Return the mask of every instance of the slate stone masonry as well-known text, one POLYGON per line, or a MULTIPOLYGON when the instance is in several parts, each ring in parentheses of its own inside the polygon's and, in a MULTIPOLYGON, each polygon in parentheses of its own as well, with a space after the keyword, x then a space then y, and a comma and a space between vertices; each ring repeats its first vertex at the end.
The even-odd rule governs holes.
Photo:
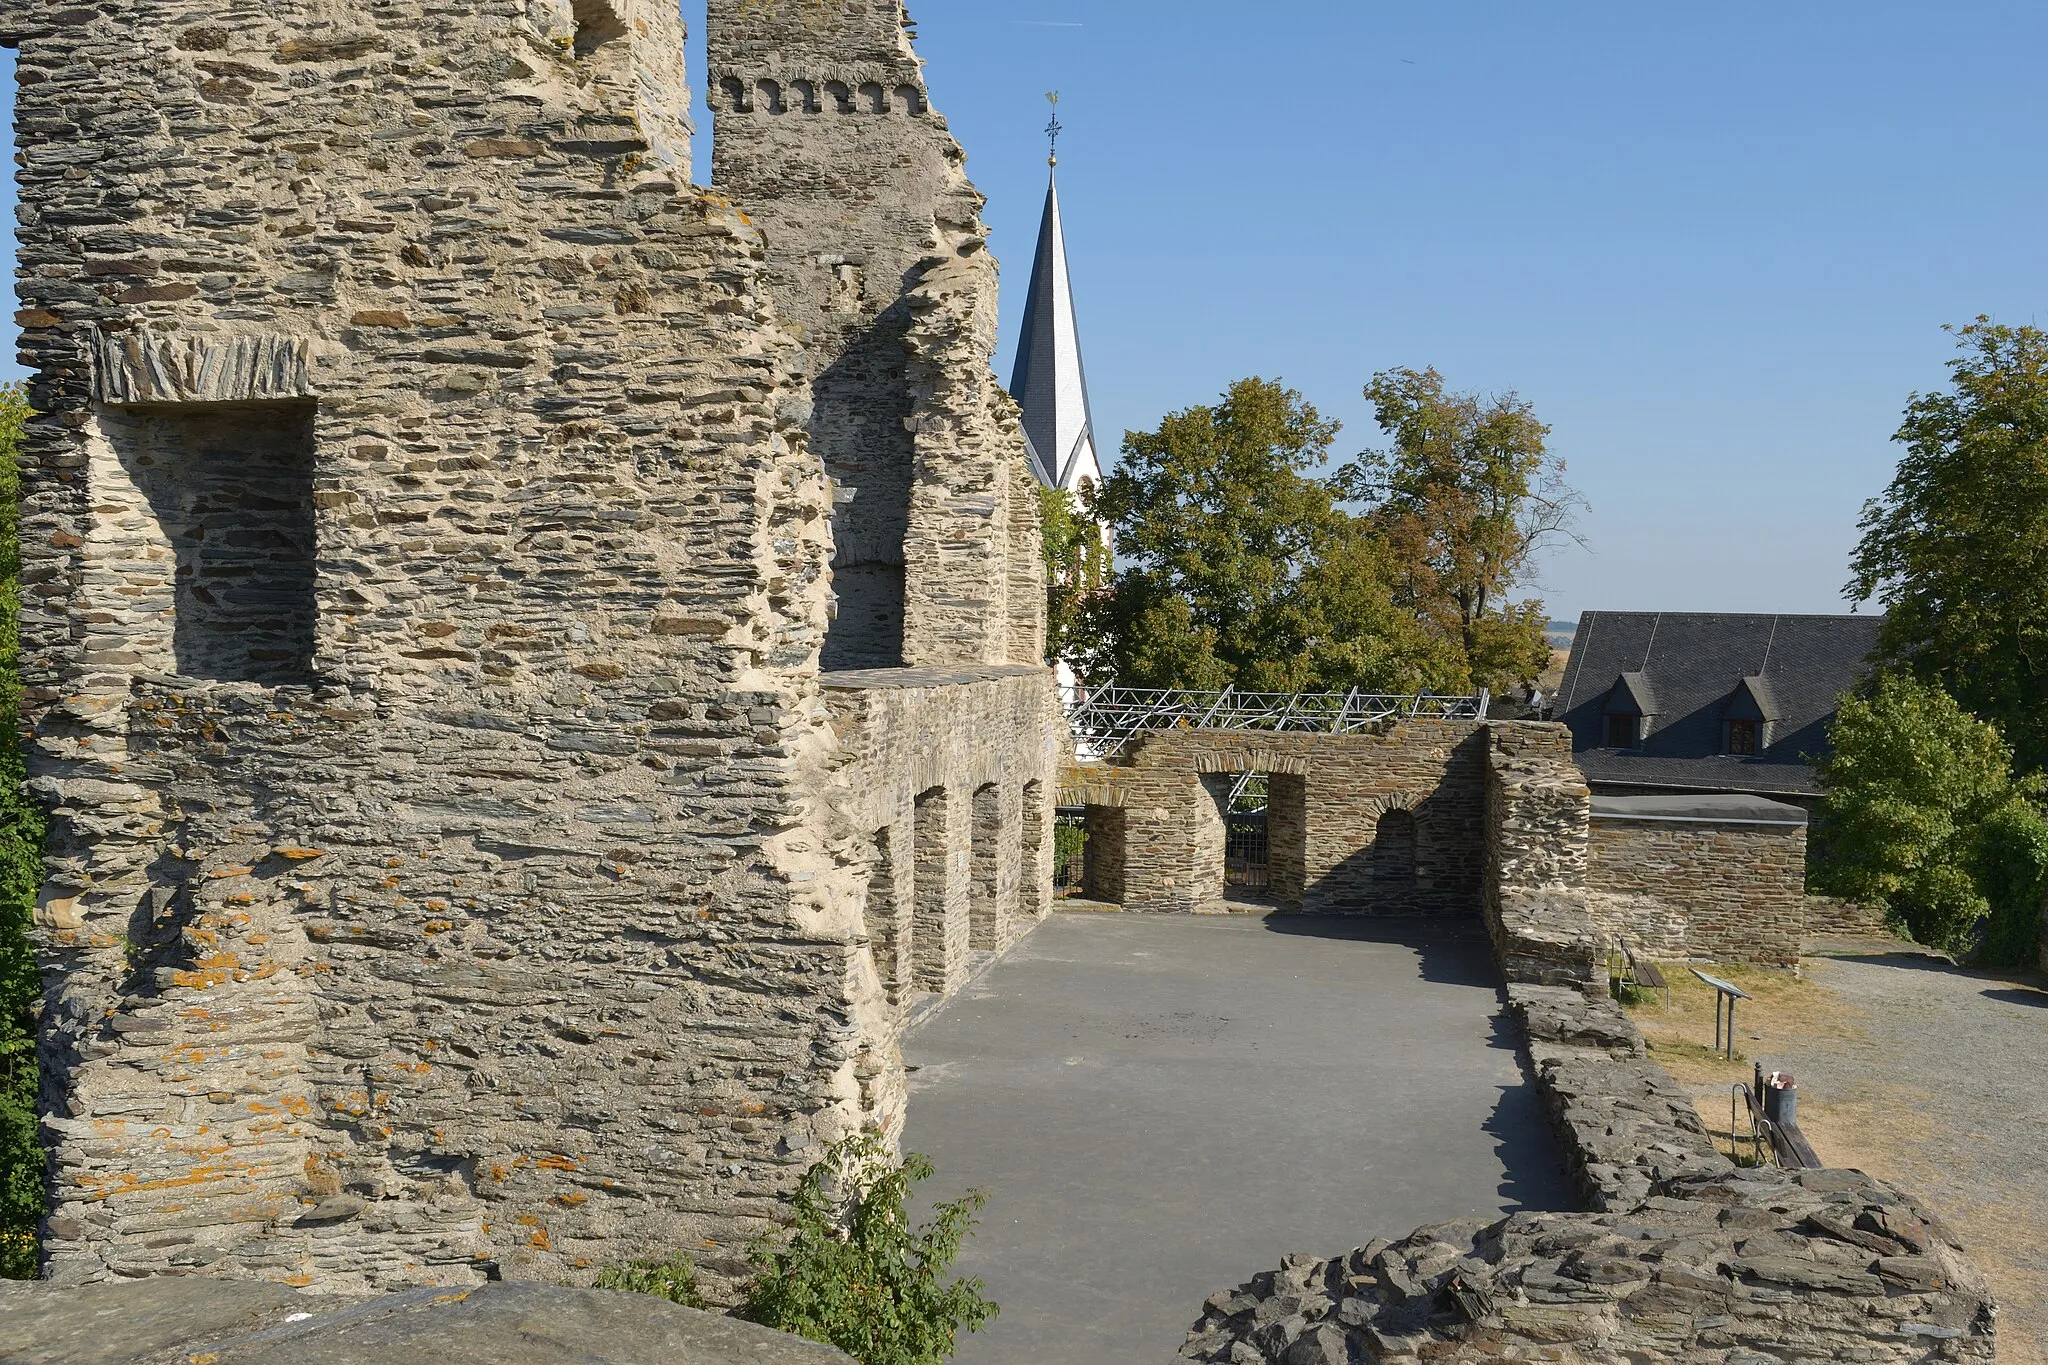
MULTIPOLYGON (((688 1246, 718 1293, 821 1143, 863 1123, 901 1126, 900 1032, 920 945, 903 908, 928 892, 967 905, 968 869, 944 857, 920 884, 910 835, 917 794, 942 788, 963 814, 994 783, 998 942, 1036 922, 1047 878, 1026 875, 1027 800, 1048 805, 1057 735, 1024 445, 991 374, 995 274, 967 213, 907 198, 869 204, 863 222, 917 256, 916 279, 878 284, 903 324, 833 391, 841 418, 909 439, 917 488, 900 542, 908 609, 901 662, 998 670, 886 688, 824 683, 843 518, 813 438, 825 437, 806 319, 836 306, 837 267, 793 279, 777 261, 777 187, 747 206, 691 185, 683 36, 674 6, 653 0, 281 0, 274 4, 12 1, 0 13, 0 40, 19 48, 20 317, 35 409, 23 456, 24 652, 33 788, 52 810, 48 879, 38 911, 45 1133, 53 1153, 47 1271, 62 1283, 213 1270, 338 1292, 526 1278, 585 1283, 603 1263, 688 1246)), ((848 6, 847 52, 879 46, 914 71, 900 4, 848 6)), ((754 3, 712 19, 800 47, 818 5, 754 3)), ((848 174, 886 181, 902 148, 884 136, 834 150, 848 174)), ((931 122, 946 204, 977 202, 931 122)))
POLYGON ((1091 894, 1137 913, 1182 913, 1217 905, 1224 897, 1224 824, 1218 797, 1235 773, 1268 773, 1271 884, 1283 908, 1314 913, 1468 913, 1478 895, 1484 856, 1482 751, 1488 727, 1476 721, 1405 720, 1386 724, 1377 733, 1329 734, 1173 730, 1141 737, 1114 763, 1069 770, 1061 803, 1089 806, 1091 894), (1390 812, 1412 817, 1403 857, 1389 859, 1381 852, 1382 821, 1390 812), (1118 810, 1116 818, 1097 814, 1103 807, 1118 810))
POLYGON ((1596 812, 1592 819, 1588 887, 1595 892, 1596 919, 1609 934, 1628 941, 1637 951, 1667 958, 1753 963, 1789 967, 1797 965, 1809 913, 1805 891, 1807 831, 1802 812, 1786 808, 1795 818, 1773 824, 1705 819, 1645 818, 1596 812))

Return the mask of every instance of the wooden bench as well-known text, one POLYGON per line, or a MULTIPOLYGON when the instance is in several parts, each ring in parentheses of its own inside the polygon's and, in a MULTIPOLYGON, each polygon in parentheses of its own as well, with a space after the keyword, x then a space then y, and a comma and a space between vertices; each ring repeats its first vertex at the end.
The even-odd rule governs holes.
POLYGON ((1639 959, 1624 941, 1622 951, 1626 967, 1624 981, 1643 989, 1663 991, 1666 1008, 1670 1006, 1670 985, 1656 964, 1646 959, 1639 959))
POLYGON ((1823 1169, 1824 1165, 1797 1124, 1772 1121, 1766 1116, 1759 1095, 1747 1085, 1738 1084, 1749 1112, 1753 1135, 1760 1135, 1769 1142, 1774 1164, 1785 1169, 1823 1169))

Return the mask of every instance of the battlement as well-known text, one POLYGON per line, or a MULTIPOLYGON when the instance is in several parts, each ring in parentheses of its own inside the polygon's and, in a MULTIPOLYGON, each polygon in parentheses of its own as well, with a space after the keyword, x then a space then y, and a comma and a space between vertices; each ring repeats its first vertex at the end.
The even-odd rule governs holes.
POLYGON ((919 86, 905 82, 889 87, 880 79, 781 80, 766 78, 750 81, 737 76, 720 76, 713 87, 712 108, 718 114, 889 115, 920 117, 930 112, 926 95, 919 86))

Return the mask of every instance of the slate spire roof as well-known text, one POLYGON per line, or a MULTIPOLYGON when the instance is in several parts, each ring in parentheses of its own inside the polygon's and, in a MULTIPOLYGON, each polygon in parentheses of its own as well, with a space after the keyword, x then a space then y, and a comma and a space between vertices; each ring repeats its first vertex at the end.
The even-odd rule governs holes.
POLYGON ((1089 479, 1099 485, 1101 478, 1064 239, 1064 231, 1055 168, 1049 185, 1011 390, 1020 404, 1034 472, 1046 486, 1072 491, 1089 479))

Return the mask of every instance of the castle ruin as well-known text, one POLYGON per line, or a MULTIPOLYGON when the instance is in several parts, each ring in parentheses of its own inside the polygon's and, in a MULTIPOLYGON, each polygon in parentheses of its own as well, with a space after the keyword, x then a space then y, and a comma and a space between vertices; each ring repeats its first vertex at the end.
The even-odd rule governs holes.
POLYGON ((669 0, 121 0, 7 0, 0 39, 19 49, 20 317, 35 409, 23 467, 24 641, 34 789, 53 811, 48 880, 38 911, 46 1123, 55 1177, 45 1250, 57 1281, 213 1270, 338 1291, 534 1277, 574 1282, 627 1255, 689 1247, 718 1282, 823 1143, 865 1123, 900 1132, 905 1090, 897 1037, 913 1004, 950 991, 1048 909, 1051 805, 1064 733, 1044 652, 1039 527, 1016 412, 991 375, 997 281, 960 151, 930 104, 899 0, 713 0, 719 190, 692 185, 684 34, 669 0))

